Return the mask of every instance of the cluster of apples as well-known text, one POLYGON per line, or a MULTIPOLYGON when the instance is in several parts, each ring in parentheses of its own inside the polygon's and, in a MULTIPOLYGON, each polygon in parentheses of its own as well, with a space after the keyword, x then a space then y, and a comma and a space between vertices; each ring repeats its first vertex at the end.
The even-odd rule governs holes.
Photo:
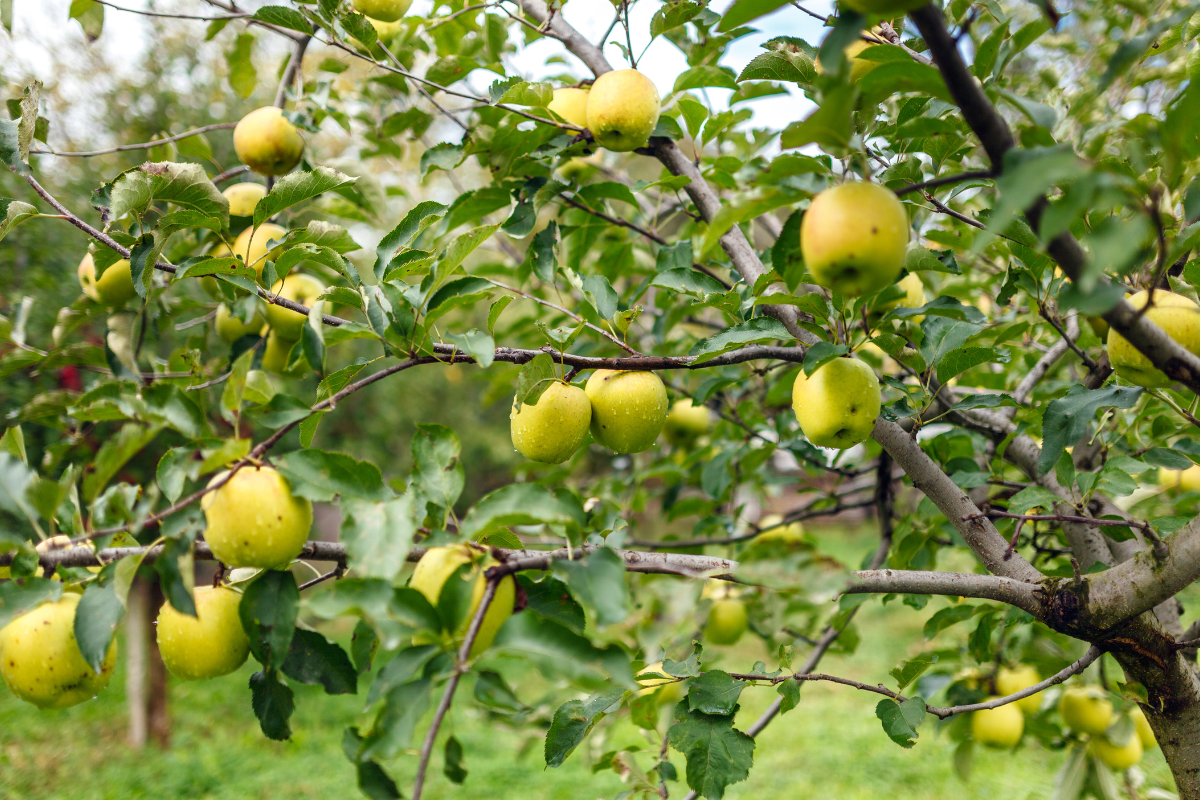
POLYGON ((657 88, 651 80, 635 69, 624 69, 607 72, 598 77, 590 87, 555 89, 548 109, 570 123, 590 131, 595 142, 606 149, 618 152, 629 152, 645 146, 658 123, 661 107, 661 100, 657 88))

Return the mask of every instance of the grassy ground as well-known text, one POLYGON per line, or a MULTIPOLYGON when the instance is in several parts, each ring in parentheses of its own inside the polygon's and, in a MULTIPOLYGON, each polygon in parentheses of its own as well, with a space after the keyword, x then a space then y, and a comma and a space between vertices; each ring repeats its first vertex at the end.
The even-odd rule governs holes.
MULTIPOLYGON (((360 720, 361 698, 327 697, 312 687, 298 686, 293 740, 283 744, 263 739, 248 703, 249 666, 224 679, 171 686, 174 739, 171 750, 132 752, 125 746, 123 675, 119 672, 97 700, 61 712, 41 712, 0 690, 0 796, 6 800, 111 800, 195 798, 218 800, 356 797, 353 771, 340 752, 343 728, 360 720)), ((759 738, 751 778, 725 795, 734 800, 783 798, 934 800, 965 798, 1048 798, 1064 754, 1032 746, 1012 752, 977 752, 972 780, 964 786, 952 769, 953 743, 936 735, 930 717, 915 748, 905 751, 886 740, 873 713, 877 697, 830 685, 807 685, 800 706, 770 726, 759 738)), ((464 745, 470 773, 465 787, 455 787, 442 778, 440 753, 433 760, 428 798, 576 800, 614 796, 624 788, 611 772, 592 775, 586 759, 615 742, 639 740, 637 731, 625 724, 605 733, 609 742, 581 748, 558 770, 542 767, 540 739, 523 740, 478 718, 472 709, 455 710, 452 729, 464 745)), ((890 668, 922 645, 921 626, 929 613, 868 604, 858 618, 864 642, 854 656, 828 656, 822 669, 868 682, 884 681, 890 668)), ((745 691, 739 727, 745 728, 775 696, 768 689, 745 691)), ((1142 762, 1152 785, 1170 785, 1168 771, 1157 749, 1142 762)), ((839 537, 828 546, 848 553, 869 550, 869 539, 839 537)), ((407 795, 414 764, 412 757, 401 757, 392 770, 407 795)), ((529 702, 541 693, 536 675, 514 687, 529 702)), ((752 651, 737 656, 749 666, 757 655, 752 651)), ((683 797, 683 786, 674 785, 671 796, 683 797)), ((682 774, 683 757, 672 757, 682 774)))

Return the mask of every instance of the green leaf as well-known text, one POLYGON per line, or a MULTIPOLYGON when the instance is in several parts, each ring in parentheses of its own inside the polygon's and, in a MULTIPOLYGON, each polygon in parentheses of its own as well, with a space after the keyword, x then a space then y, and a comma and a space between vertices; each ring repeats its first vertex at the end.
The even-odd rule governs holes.
POLYGON ((672 269, 657 273, 651 281, 651 285, 669 290, 674 292, 692 294, 702 298, 712 293, 721 293, 726 290, 720 283, 713 278, 689 266, 672 269))
POLYGON ((155 439, 164 426, 160 425, 147 426, 131 422, 123 426, 117 434, 104 441, 96 455, 93 464, 94 470, 85 475, 82 487, 83 500, 90 503, 126 463, 155 439))
POLYGON ((139 213, 153 202, 165 201, 203 216, 216 218, 224 228, 229 222, 228 201, 212 182, 200 165, 187 163, 158 162, 144 164, 121 175, 112 185, 110 210, 112 219, 119 219, 130 213, 139 213))
POLYGON ((738 77, 738 82, 757 80, 786 81, 804 85, 811 84, 815 79, 817 74, 813 61, 804 53, 785 50, 773 50, 756 56, 749 62, 738 77))
POLYGON ((852 129, 852 118, 858 93, 852 85, 846 85, 826 93, 819 108, 802 121, 791 123, 781 133, 780 144, 783 149, 797 148, 814 143, 831 152, 841 152, 848 146, 852 129))
POLYGON ((552 220, 543 230, 534 235, 533 241, 527 251, 524 264, 529 266, 535 275, 544 283, 552 283, 557 266, 554 251, 558 233, 556 223, 552 220))
POLYGON ((532 710, 520 701, 501 675, 495 672, 484 670, 476 673, 476 680, 474 690, 475 699, 489 708, 510 714, 518 714, 532 710))
POLYGON ((1008 500, 1008 508, 1011 513, 1025 514, 1034 509, 1040 508, 1047 512, 1052 512, 1059 501, 1056 495, 1043 487, 1034 485, 1026 487, 1015 494, 1008 500))
POLYGON ((375 275, 382 276, 391 262, 402 249, 408 247, 423 230, 443 217, 447 210, 447 206, 431 201, 424 201, 411 209, 396 227, 382 238, 376 249, 375 275))
POLYGON ((429 172, 435 169, 451 170, 461 164, 465 156, 463 146, 451 143, 439 143, 427 149, 422 153, 419 164, 420 175, 423 180, 429 172))
POLYGON ((377 715, 371 731, 366 738, 362 757, 368 759, 391 759, 410 746, 416 725, 429 707, 433 683, 427 679, 422 679, 397 686, 387 693, 384 704, 377 715))
POLYGON ((259 8, 253 13, 253 18, 277 26, 294 30, 306 34, 310 34, 314 31, 312 25, 306 20, 304 16, 294 9, 288 7, 276 5, 267 5, 259 8))
POLYGON ((540 107, 547 107, 553 99, 553 89, 549 83, 541 82, 530 82, 520 81, 506 90, 499 99, 494 102, 518 105, 540 107))
POLYGON ((968 340, 983 330, 985 326, 973 323, 941 316, 928 316, 921 326, 923 337, 920 347, 920 353, 928 365, 938 365, 950 352, 958 349, 968 340))
POLYGON ((358 461, 347 455, 314 449, 293 451, 274 460, 277 470, 288 479, 293 494, 318 502, 327 502, 335 497, 380 500, 389 498, 393 493, 384 485, 378 467, 366 461, 358 461))
POLYGON ((931 666, 937 662, 939 657, 936 653, 924 652, 892 669, 890 673, 897 682, 897 692, 902 692, 909 685, 918 678, 931 666))
POLYGON ((280 682, 274 670, 256 672, 251 676, 249 684, 252 692, 252 708, 259 721, 264 735, 271 739, 281 741, 289 739, 291 734, 289 720, 294 710, 294 702, 292 690, 280 682))
POLYGON ((468 73, 477 68, 478 64, 468 58, 457 55, 448 55, 437 60, 426 72, 426 80, 441 87, 445 87, 466 77, 468 73))
POLYGON ((1051 401, 1046 408, 1043 417, 1043 446, 1038 463, 1039 472, 1044 475, 1053 467, 1066 447, 1080 441, 1099 409, 1112 407, 1127 409, 1134 406, 1144 390, 1140 388, 1111 386, 1091 391, 1079 384, 1073 384, 1065 396, 1051 401))
POLYGON ((943 383, 964 372, 979 365, 989 363, 1007 363, 1009 359, 1007 351, 1000 350, 994 347, 963 347, 951 351, 944 356, 938 365, 938 380, 943 383))
POLYGON ((924 635, 926 642, 932 639, 940 632, 952 626, 971 618, 976 613, 977 607, 963 603, 938 610, 926 623, 924 627, 924 635))
POLYGON ((0 224, 0 241, 19 224, 38 215, 37 208, 27 203, 7 198, 0 198, 0 213, 4 217, 0 224))
POLYGON ((913 697, 900 704, 890 699, 881 700, 876 707, 876 715, 880 720, 886 733, 892 741, 907 749, 914 745, 918 737, 917 730, 923 721, 926 713, 926 705, 921 697, 913 697))
POLYGON ((577 518, 578 509, 557 498, 547 489, 537 484, 521 483, 505 486, 492 492, 479 501, 467 514, 462 523, 460 533, 465 539, 473 540, 499 528, 518 525, 553 524, 579 525, 582 521, 577 518))
POLYGON ((468 770, 464 767, 463 750, 461 743, 452 735, 447 740, 445 744, 443 772, 450 781, 455 784, 463 784, 468 774, 468 770))
POLYGON ((63 590, 63 582, 37 577, 29 577, 20 582, 14 581, 0 582, 0 630, 7 626, 11 621, 44 603, 57 601, 61 598, 63 590))
POLYGON ((666 32, 682 26, 697 16, 705 10, 704 3, 687 0, 669 0, 657 9, 652 17, 650 24, 650 34, 653 39, 666 32))
POLYGON ((518 574, 516 578, 526 596, 527 609, 564 626, 578 635, 584 635, 586 619, 582 608, 571 595, 566 584, 557 578, 548 576, 539 581, 535 581, 525 574, 518 574))
POLYGON ((317 632, 296 628, 282 670, 289 678, 308 685, 321 685, 327 694, 357 694, 357 671, 344 650, 317 632))
POLYGON ((599 624, 603 626, 622 622, 628 614, 628 593, 625 577, 625 566, 622 558, 606 546, 595 550, 584 559, 577 561, 555 561, 554 573, 563 577, 574 595, 585 604, 596 611, 599 624))
POLYGON ((596 687, 615 680, 624 685, 631 684, 633 680, 628 654, 619 646, 609 645, 600 649, 587 639, 550 620, 533 613, 520 613, 512 616, 501 628, 497 635, 493 649, 497 653, 520 656, 530 660, 543 675, 561 677, 587 686, 596 687))
POLYGON ((455 238, 445 250, 437 263, 437 274, 442 275, 448 275, 455 269, 476 249, 499 229, 502 223, 498 223, 475 228, 455 238))
POLYGON ((806 376, 810 376, 822 366, 849 352, 850 348, 846 345, 823 342, 818 342, 811 347, 806 354, 803 363, 803 369, 806 376))
POLYGON ((239 615, 242 625, 250 639, 250 651, 267 671, 273 672, 282 666, 287 657, 295 629, 299 600, 299 592, 293 575, 290 571, 267 570, 246 587, 239 605, 239 615))
POLYGON ((559 373, 554 364, 553 357, 546 353, 541 353, 533 358, 529 363, 523 366, 518 376, 514 402, 520 404, 535 405, 551 382, 558 379, 559 373))
POLYGON ((689 709, 707 714, 730 715, 736 710, 741 692, 746 684, 742 681, 733 679, 728 673, 721 670, 710 670, 695 678, 689 684, 687 698, 689 709))
POLYGON ((992 395, 974 395, 966 397, 954 405, 950 411, 963 411, 981 408, 1014 407, 1018 405, 1011 396, 1004 394, 996 394, 992 395))
POLYGON ((725 352, 752 344, 763 344, 781 340, 787 342, 792 341, 792 336, 780 321, 767 317, 757 317, 748 321, 734 325, 719 333, 694 345, 689 354, 696 357, 696 363, 701 363, 725 352))
POLYGON ((684 755, 687 763, 686 780, 689 787, 698 794, 711 800, 722 798, 728 786, 746 780, 753 762, 755 743, 751 737, 733 727, 733 717, 729 715, 711 715, 689 710, 686 703, 679 703, 674 709, 673 724, 667 733, 670 746, 684 755))
POLYGON ((550 767, 559 767, 589 733, 598 721, 604 717, 607 711, 620 702, 624 696, 625 690, 621 688, 610 688, 592 695, 586 700, 570 700, 560 706, 555 712, 545 740, 544 750, 545 764, 550 767))
POLYGON ((778 685, 776 690, 780 697, 780 715, 784 714, 798 706, 800 695, 800 690, 799 683, 794 680, 785 680, 778 685))
POLYGON ((418 525, 413 494, 410 490, 396 499, 378 502, 349 498, 343 499, 342 506, 344 514, 340 538, 346 545, 349 562, 356 574, 393 580, 403 568, 418 525))
POLYGON ((310 172, 292 172, 279 179, 269 194, 258 201, 254 210, 253 223, 256 228, 275 215, 288 208, 339 187, 354 183, 359 179, 327 167, 318 167, 310 172))
POLYGON ((367 709, 374 706, 377 701, 385 696, 395 688, 411 681, 421 675, 427 664, 442 651, 437 645, 418 645, 402 649, 378 672, 369 692, 366 704, 367 709))
MULTIPOLYGON (((465 334, 446 334, 445 338, 475 360, 480 367, 486 369, 494 363, 496 345, 492 336, 473 328, 465 334)), ((504 297, 503 300, 511 300, 511 297, 504 297)))
POLYGON ((458 501, 465 485, 464 471, 459 459, 461 447, 458 437, 451 428, 435 424, 418 424, 416 434, 411 441, 410 448, 414 466, 412 486, 419 488, 422 499, 448 510, 458 501))
POLYGON ((255 38, 252 33, 242 33, 236 37, 233 48, 226 52, 226 58, 229 71, 228 79, 230 86, 238 96, 244 99, 248 98, 253 92, 257 83, 257 72, 252 59, 252 51, 255 38))
POLYGON ((701 65, 689 69, 678 75, 671 93, 676 94, 697 88, 712 87, 735 90, 738 88, 736 75, 730 68, 711 65, 701 65))
POLYGON ((726 11, 717 27, 718 32, 728 32, 762 16, 769 14, 786 4, 786 0, 737 0, 726 11))
POLYGON ((938 70, 934 67, 908 59, 899 61, 888 61, 885 68, 871 70, 857 80, 858 86, 861 92, 864 106, 877 104, 888 97, 903 93, 913 93, 935 97, 947 102, 951 101, 950 94, 938 70))
POLYGON ((168 601, 178 612, 194 617, 198 617, 193 597, 194 583, 194 557, 192 547, 195 531, 189 527, 181 537, 169 539, 164 543, 162 551, 154 562, 154 569, 158 574, 161 588, 168 601))

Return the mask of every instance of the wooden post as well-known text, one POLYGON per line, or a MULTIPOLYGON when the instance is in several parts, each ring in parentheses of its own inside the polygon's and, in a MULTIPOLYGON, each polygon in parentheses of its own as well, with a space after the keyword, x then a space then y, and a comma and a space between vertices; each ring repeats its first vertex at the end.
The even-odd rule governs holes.
POLYGON ((148 695, 147 710, 149 734, 160 749, 166 749, 170 746, 171 727, 168 709, 167 672, 157 646, 155 632, 155 622, 159 610, 165 599, 159 583, 156 579, 149 583, 149 601, 144 616, 146 623, 147 635, 145 640, 148 657, 148 695))
POLYGON ((147 740, 148 721, 146 684, 148 639, 152 632, 148 630, 149 585, 146 581, 139 579, 132 584, 128 599, 125 643, 126 691, 129 718, 128 743, 134 749, 143 749, 147 740))

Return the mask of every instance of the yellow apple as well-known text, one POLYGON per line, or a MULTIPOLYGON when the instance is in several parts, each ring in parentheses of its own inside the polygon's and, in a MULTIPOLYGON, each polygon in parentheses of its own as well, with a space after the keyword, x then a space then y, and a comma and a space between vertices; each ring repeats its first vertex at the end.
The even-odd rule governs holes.
POLYGON ((720 599, 714 601, 710 609, 704 629, 705 636, 714 645, 731 645, 737 642, 748 628, 748 618, 745 604, 739 600, 731 599, 720 599))
POLYGON ((304 147, 304 141, 296 127, 286 119, 279 108, 268 106, 252 111, 240 120, 234 130, 234 148, 239 159, 257 173, 268 176, 284 175, 293 169, 300 160, 304 147))
POLYGON ((1092 686, 1074 686, 1064 690, 1059 703, 1059 710, 1065 725, 1075 732, 1099 736, 1107 730, 1113 719, 1113 705, 1102 690, 1092 686))
POLYGON ((1200 465, 1194 465, 1185 470, 1159 470, 1159 485, 1170 488, 1179 488, 1185 491, 1200 491, 1200 465))
POLYGON ((305 376, 309 371, 307 363, 301 361, 294 369, 287 370, 287 360, 291 350, 296 343, 295 341, 283 339, 275 331, 270 331, 267 335, 261 365, 264 370, 291 378, 299 378, 305 376))
MULTIPOLYGON (((286 299, 308 306, 327 289, 324 284, 314 277, 301 273, 292 273, 275 284, 271 290, 273 294, 277 294, 286 299)), ((292 310, 283 306, 272 303, 266 306, 267 319, 272 329, 284 340, 298 341, 301 337, 304 326, 307 322, 307 315, 292 310)))
POLYGON ((1102 340, 1106 340, 1108 335, 1109 327, 1108 323, 1101 317, 1093 316, 1088 316, 1086 320, 1096 336, 1102 340))
POLYGON ((107 685, 115 665, 117 644, 114 636, 98 674, 86 663, 76 641, 74 631, 75 614, 81 595, 67 592, 59 601, 43 604, 16 618, 0 631, 0 676, 17 697, 41 708, 58 709, 75 705, 93 697, 107 685))
MULTIPOLYGON (((996 687, 1001 696, 1008 696, 1040 682, 1041 678, 1037 670, 1033 666, 1021 664, 1014 668, 1001 668, 996 675, 996 687)), ((1017 701, 1013 704, 1020 708, 1024 712, 1030 714, 1036 713, 1040 709, 1041 703, 1040 692, 1017 701)))
POLYGON ((106 268, 98 281, 95 277, 95 265, 92 255, 88 252, 80 263, 77 271, 82 290, 90 298, 106 306, 113 307, 120 307, 136 296, 131 274, 131 263, 127 260, 120 260, 106 268))
POLYGON ((663 429, 668 409, 668 400, 665 388, 657 375, 648 371, 628 371, 596 370, 588 380, 585 390, 592 406, 591 431, 594 438, 601 445, 618 453, 634 453, 644 451, 652 446, 663 429))
POLYGON ((229 203, 229 212, 231 216, 252 216, 257 202, 267 195, 267 188, 261 184, 248 182, 244 182, 229 186, 222 192, 229 203))
MULTIPOLYGON (((217 559, 230 567, 254 567, 266 569, 285 566, 301 552, 312 524, 312 505, 308 499, 293 496, 286 479, 273 468, 248 465, 238 470, 228 482, 200 498, 206 521, 205 540, 217 559)), ((210 487, 228 473, 221 472, 210 481, 210 487)))
MULTIPOLYGON (((859 38, 844 49, 845 55, 850 61, 850 82, 856 82, 881 63, 864 59, 858 57, 868 48, 875 43, 859 38)), ((825 73, 819 57, 815 63, 816 73, 821 74, 825 73)))
POLYGON ((568 122, 582 128, 588 128, 587 111, 590 93, 588 88, 561 88, 553 90, 553 98, 547 108, 568 122))
MULTIPOLYGON (((375 30, 378 41, 382 43, 387 44, 404 30, 404 23, 401 21, 384 21, 372 18, 368 18, 375 30)), ((412 0, 408 0, 406 7, 410 4, 412 0)))
POLYGON ((1115 772, 1123 772, 1141 761, 1143 756, 1143 747, 1139 734, 1133 733, 1124 745, 1116 745, 1109 742, 1106 736, 1098 736, 1091 741, 1090 750, 1107 766, 1115 772))
POLYGON ((816 283, 839 294, 855 296, 877 292, 895 281, 904 263, 909 239, 909 224, 906 210, 894 193, 883 187, 869 182, 855 181, 834 186, 819 193, 812 201, 801 222, 800 238, 803 261, 816 283))
POLYGON ((268 242, 281 240, 287 232, 283 227, 270 223, 265 223, 256 229, 251 227, 243 230, 234 241, 232 253, 222 245, 214 249, 213 256, 220 257, 234 255, 241 256, 245 264, 252 267, 260 280, 267 260, 274 260, 280 253, 279 249, 268 250, 268 242))
MULTIPOLYGON (((926 296, 923 284, 918 275, 914 273, 909 273, 895 285, 905 292, 904 296, 887 302, 876 304, 872 310, 873 322, 885 316, 889 312, 897 308, 920 308, 926 304, 926 296)), ((918 324, 924 320, 924 315, 920 315, 910 319, 918 324)))
POLYGON ((511 439, 516 450, 530 460, 552 464, 563 463, 575 453, 586 438, 591 420, 591 404, 583 389, 558 381, 549 385, 534 405, 514 403, 510 416, 511 439))
POLYGON ((664 424, 663 435, 670 444, 678 446, 690 446, 701 436, 708 432, 711 418, 709 409, 705 405, 695 406, 691 399, 681 399, 672 404, 664 424))
MULTIPOLYGON (((685 681, 669 677, 638 677, 637 681, 640 686, 645 687, 638 691, 639 696, 651 694, 660 689, 656 699, 656 705, 661 706, 673 705, 681 699, 685 692, 685 681)), ((648 665, 639 672, 639 676, 649 673, 654 673, 665 676, 662 660, 648 665)))
POLYGON ((762 532, 753 540, 757 542, 781 542, 787 544, 803 542, 804 532, 802 524, 798 521, 785 524, 782 516, 775 514, 763 516, 759 521, 758 526, 762 532))
POLYGON ((609 150, 620 152, 630 151, 645 146, 658 121, 660 113, 660 97, 657 89, 651 80, 633 68, 603 73, 592 85, 587 104, 587 126, 597 144, 609 150))
POLYGON ((1012 703, 995 708, 979 710, 972 713, 971 726, 974 739, 981 744, 988 746, 1007 749, 1015 746, 1023 734, 1024 720, 1021 710, 1012 703))
POLYGON ((384 22, 393 22, 400 19, 407 11, 411 4, 411 0, 353 0, 352 5, 353 9, 373 20, 378 20, 384 22))
POLYGON ((862 361, 850 358, 837 358, 819 367, 811 376, 806 376, 803 370, 798 371, 793 388, 793 408, 805 437, 815 446, 839 449, 847 449, 866 440, 870 436, 881 406, 881 391, 875 372, 862 361))
MULTIPOLYGON (((483 557, 467 544, 430 548, 417 563, 408 587, 418 590, 435 608, 445 583, 460 567, 478 561, 471 577, 474 581, 470 609, 455 636, 456 641, 462 641, 482 600, 487 583, 484 571, 497 563, 493 558, 483 557)), ((512 576, 505 576, 499 583, 491 604, 485 614, 468 658, 474 658, 489 648, 501 626, 512 615, 515 599, 515 584, 512 576)))
POLYGON ((166 667, 176 677, 185 680, 201 680, 225 675, 236 670, 246 661, 249 651, 249 639, 242 626, 239 615, 240 592, 227 587, 204 586, 195 589, 194 596, 197 616, 193 617, 179 612, 168 602, 163 605, 158 615, 156 635, 158 647, 166 667))
POLYGON ((244 336, 257 333, 263 326, 265 322, 261 309, 256 308, 254 315, 249 323, 242 323, 240 319, 234 316, 226 305, 223 303, 218 307, 215 319, 215 327, 219 337, 230 344, 244 336))
POLYGON ((1130 712, 1130 716, 1134 723, 1137 735, 1144 749, 1152 749, 1157 746, 1157 742, 1156 737, 1141 707, 1135 706, 1130 712))
MULTIPOLYGON (((1171 338, 1193 354, 1200 355, 1200 307, 1187 297, 1163 290, 1155 290, 1153 305, 1143 316, 1156 324, 1171 338)), ((1110 328, 1107 337, 1107 348, 1110 361, 1118 375, 1133 384, 1150 388, 1159 388, 1171 385, 1173 380, 1153 366, 1152 362, 1116 331, 1110 328)), ((1136 310, 1146 307, 1149 294, 1146 290, 1128 297, 1128 301, 1136 310)))

